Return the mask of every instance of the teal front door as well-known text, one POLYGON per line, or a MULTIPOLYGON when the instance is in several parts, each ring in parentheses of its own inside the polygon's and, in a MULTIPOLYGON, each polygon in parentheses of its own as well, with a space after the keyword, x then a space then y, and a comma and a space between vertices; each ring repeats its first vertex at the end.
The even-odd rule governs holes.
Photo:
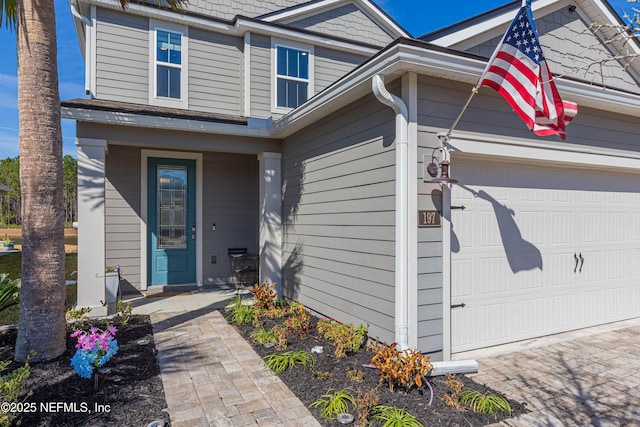
POLYGON ((147 228, 149 285, 158 285, 196 283, 196 245, 195 160, 189 160, 160 158, 148 158, 148 224, 147 228))

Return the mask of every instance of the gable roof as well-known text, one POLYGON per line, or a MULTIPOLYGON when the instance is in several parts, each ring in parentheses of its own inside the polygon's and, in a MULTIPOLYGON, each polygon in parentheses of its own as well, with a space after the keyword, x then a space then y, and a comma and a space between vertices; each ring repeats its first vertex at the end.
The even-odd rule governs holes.
MULTIPOLYGON (((640 55, 640 43, 633 37, 630 43, 625 39, 615 40, 620 27, 625 25, 606 0, 533 0, 532 9, 538 28, 542 45, 553 72, 591 81, 606 87, 615 86, 622 89, 640 92, 640 62, 624 58, 625 55, 631 55, 631 59, 640 55), (590 30, 591 23, 605 24, 598 32, 590 30), (621 58, 613 61, 614 57, 621 58)), ((505 5, 420 37, 421 40, 441 46, 466 51, 471 51, 488 57, 500 41, 521 5, 521 1, 513 1, 505 5)))
POLYGON ((413 37, 408 32, 386 13, 373 2, 368 0, 313 0, 308 2, 293 6, 277 11, 256 17, 268 22, 274 22, 287 23, 296 21, 350 4, 354 5, 366 15, 370 20, 381 28, 393 39, 400 37, 413 37))

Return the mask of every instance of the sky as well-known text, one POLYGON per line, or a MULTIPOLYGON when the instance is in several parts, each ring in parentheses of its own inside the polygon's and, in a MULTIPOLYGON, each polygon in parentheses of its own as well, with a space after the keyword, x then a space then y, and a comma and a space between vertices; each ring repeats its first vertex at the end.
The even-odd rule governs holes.
MULTIPOLYGON (((416 37, 460 21, 510 2, 506 0, 446 0, 373 0, 410 33, 416 37)), ((0 30, 0 43, 3 47, 2 59, 0 59, 0 159, 19 155, 18 143, 17 74, 16 33, 3 27, 0 30)), ((60 96, 62 100, 84 97, 84 62, 80 49, 67 0, 54 0, 55 5, 58 49, 58 67, 60 96)), ((76 149, 74 144, 75 132, 75 122, 70 120, 62 120, 63 146, 63 154, 69 154, 76 158, 76 149)), ((625 0, 610 0, 611 5, 620 15, 623 10, 631 11, 631 5, 625 0)))

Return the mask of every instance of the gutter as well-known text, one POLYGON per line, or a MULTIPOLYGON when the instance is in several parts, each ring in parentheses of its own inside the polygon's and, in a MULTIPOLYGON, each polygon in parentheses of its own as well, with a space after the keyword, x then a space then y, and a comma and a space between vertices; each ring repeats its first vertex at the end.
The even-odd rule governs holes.
MULTIPOLYGON (((76 8, 75 5, 70 2, 70 9, 72 14, 77 20, 82 21, 85 25, 85 48, 84 52, 85 70, 85 94, 90 96, 91 92, 91 68, 92 48, 91 41, 92 39, 91 32, 93 28, 92 22, 90 20, 79 13, 76 8)), ((77 25, 75 29, 78 29, 77 25)))
POLYGON ((405 103, 398 97, 388 92, 380 75, 375 75, 372 80, 372 90, 378 101, 392 108, 396 114, 396 197, 395 258, 395 339, 401 351, 408 349, 408 219, 407 211, 408 207, 408 110, 405 103))

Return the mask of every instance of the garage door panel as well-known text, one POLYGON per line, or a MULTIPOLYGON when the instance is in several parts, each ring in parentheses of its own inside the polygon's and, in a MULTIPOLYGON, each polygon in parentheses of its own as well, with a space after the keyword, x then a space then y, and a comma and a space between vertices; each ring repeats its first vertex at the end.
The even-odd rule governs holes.
POLYGON ((509 303, 497 303, 487 304, 475 310, 479 319, 478 323, 481 327, 479 333, 480 340, 487 345, 492 345, 503 340, 511 334, 509 328, 511 324, 509 313, 509 303))
POLYGON ((452 309, 452 349, 454 353, 506 343, 634 317, 640 315, 640 175, 493 163, 456 160, 456 177, 463 185, 452 187, 452 206, 464 205, 467 209, 452 211, 452 243, 453 252, 451 264, 452 304, 466 303, 465 309, 452 309), (576 267, 575 256, 583 257, 582 271, 576 267))
POLYGON ((453 261, 451 270, 452 280, 458 284, 452 291, 452 298, 456 299, 462 297, 471 296, 473 293, 473 285, 475 281, 474 268, 474 264, 473 259, 468 258, 466 259, 457 259, 453 261))
POLYGON ((572 254, 569 254, 564 251, 559 253, 549 253, 544 258, 544 263, 545 267, 552 271, 556 271, 556 274, 545 275, 546 283, 551 287, 557 288, 571 286, 573 283, 574 278, 573 267, 575 267, 575 260, 572 254))
POLYGON ((559 244, 569 244, 574 241, 574 226, 573 226, 575 219, 572 212, 564 211, 559 212, 548 212, 544 215, 546 220, 544 230, 546 230, 545 237, 546 237, 545 241, 550 245, 559 244))
POLYGON ((556 332, 567 330, 571 325, 571 323, 575 317, 575 295, 563 294, 550 297, 549 300, 549 312, 550 330, 556 332))

